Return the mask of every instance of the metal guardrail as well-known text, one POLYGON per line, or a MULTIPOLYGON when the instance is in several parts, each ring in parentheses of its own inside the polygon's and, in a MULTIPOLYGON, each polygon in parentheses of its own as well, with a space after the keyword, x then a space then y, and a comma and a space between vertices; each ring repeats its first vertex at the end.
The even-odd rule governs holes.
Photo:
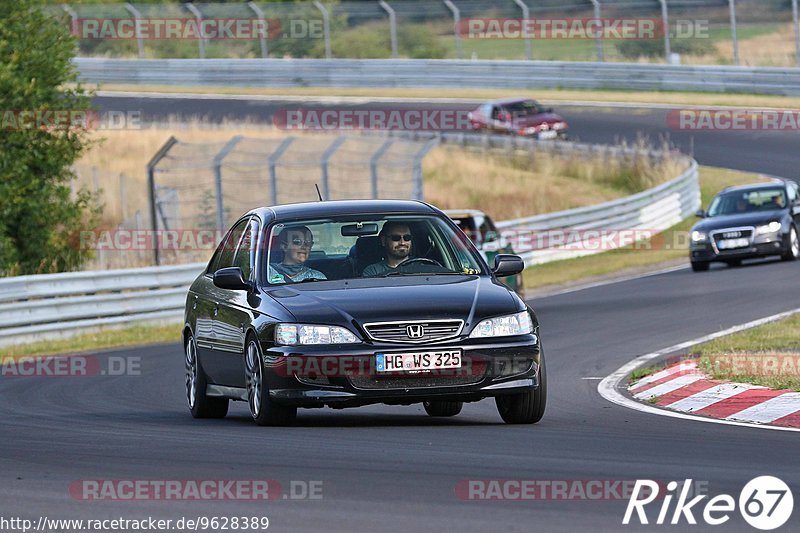
MULTIPOLYGON (((184 265, 27 276, 0 279, 0 346, 71 336, 101 327, 125 324, 179 322, 182 316, 188 287, 204 267, 206 263, 193 263, 184 265)), ((687 170, 675 179, 638 194, 597 205, 501 222, 496 225, 502 231, 537 231, 557 229, 645 229, 652 233, 668 228, 693 213, 700 205, 700 197, 697 162, 687 157, 687 170)), ((556 142, 535 141, 516 137, 455 134, 433 134, 401 132, 394 135, 416 138, 428 138, 430 142, 492 148, 541 150, 575 154, 606 153, 621 155, 643 155, 641 149, 556 142)), ((592 247, 590 242, 583 242, 577 249, 568 247, 528 251, 521 254, 527 266, 595 253, 606 250, 592 247)), ((663 152, 652 151, 643 153, 649 157, 659 157, 663 152)))
POLYGON ((544 61, 479 60, 472 61, 456 60, 255 59, 179 59, 163 60, 76 58, 74 62, 83 82, 134 85, 162 85, 196 87, 377 87, 539 89, 546 88, 652 90, 721 92, 741 92, 795 96, 800 95, 800 68, 747 67, 544 61))

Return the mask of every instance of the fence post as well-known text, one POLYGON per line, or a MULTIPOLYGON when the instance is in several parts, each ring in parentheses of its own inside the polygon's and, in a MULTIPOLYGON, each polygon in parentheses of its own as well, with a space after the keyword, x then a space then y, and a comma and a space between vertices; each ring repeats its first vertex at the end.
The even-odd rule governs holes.
POLYGON ((457 6, 450 0, 443 0, 445 5, 449 8, 453 15, 454 23, 454 32, 456 47, 456 53, 457 59, 462 59, 463 57, 461 38, 460 17, 460 12, 457 6))
MULTIPOLYGON (((532 42, 530 33, 528 32, 525 38, 526 60, 532 60, 532 42)), ((521 0, 514 0, 515 3, 521 8, 523 16, 524 21, 526 21, 530 18, 530 14, 528 6, 521 0)), ((527 23, 524 22, 521 27, 525 28, 527 23)))
POLYGON ((424 145, 414 157, 412 178, 413 182, 412 199, 419 200, 423 200, 423 183, 422 162, 427 153, 439 143, 439 138, 433 138, 424 144, 424 145))
POLYGON ((390 30, 390 34, 392 54, 392 58, 396 59, 398 56, 397 29, 396 28, 396 14, 394 9, 384 0, 380 0, 379 3, 382 8, 387 12, 389 16, 390 30))
POLYGON ((323 19, 323 25, 325 45, 325 49, 326 59, 331 59, 332 56, 331 49, 330 26, 329 13, 326 7, 318 0, 314 0, 313 5, 321 12, 323 19))
POLYGON ((119 179, 120 181, 120 191, 121 211, 123 223, 128 217, 127 212, 127 181, 126 177, 124 173, 120 173, 119 179))
POLYGON ((125 7, 129 12, 133 14, 135 20, 134 27, 137 40, 138 56, 140 58, 144 58, 144 46, 142 34, 141 29, 140 19, 142 18, 140 11, 131 4, 126 2, 125 7))
POLYGON ((224 231, 226 227, 226 223, 224 209, 224 200, 222 184, 222 171, 221 169, 224 158, 229 154, 242 139, 242 135, 237 135, 230 139, 215 156, 213 161, 214 169, 216 194, 217 224, 218 231, 224 231))
POLYGON ((272 188, 272 205, 278 205, 278 181, 276 169, 276 165, 278 160, 289 147, 296 138, 291 136, 286 138, 268 158, 268 164, 272 188))
POLYGON ((320 160, 321 168, 322 190, 323 200, 331 200, 329 183, 328 164, 330 159, 336 151, 346 140, 346 136, 338 136, 323 153, 320 160))
POLYGON ((668 8, 666 0, 659 0, 661 5, 662 16, 662 20, 664 35, 665 58, 668 63, 670 62, 671 52, 670 30, 668 12, 668 8))
POLYGON ((387 152, 394 142, 394 139, 387 139, 370 158, 370 169, 372 192, 372 199, 378 199, 379 195, 377 166, 379 159, 387 152))
POLYGON ((154 233, 153 249, 155 265, 160 265, 159 244, 157 212, 157 202, 155 186, 155 169, 159 162, 166 156, 169 151, 178 141, 173 135, 166 142, 151 159, 147 165, 150 208, 151 222, 154 233))
MULTIPOLYGON (((597 62, 604 62, 604 55, 602 39, 602 35, 604 30, 601 29, 595 37, 595 42, 597 58, 597 62)), ((599 0, 590 0, 593 5, 594 9, 594 17, 598 22, 601 28, 604 26, 600 24, 601 16, 601 6, 599 0)))
POLYGON ((798 16, 798 0, 792 0, 793 25, 794 27, 795 44, 796 60, 798 66, 800 66, 800 24, 798 16))
POLYGON ((203 15, 190 1, 183 5, 195 16, 197 22, 198 28, 198 38, 199 52, 200 58, 205 59, 205 44, 202 29, 201 31, 202 25, 203 15))
POLYGON ((736 9, 735 0, 728 0, 730 13, 731 35, 732 40, 733 56, 733 61, 734 65, 739 65, 739 53, 738 46, 737 23, 736 9))
POLYGON ((268 58, 268 45, 267 40, 269 33, 268 27, 268 23, 264 16, 263 10, 256 4, 250 0, 247 4, 250 8, 256 15, 259 20, 263 22, 264 26, 265 34, 260 36, 260 43, 262 58, 268 58))

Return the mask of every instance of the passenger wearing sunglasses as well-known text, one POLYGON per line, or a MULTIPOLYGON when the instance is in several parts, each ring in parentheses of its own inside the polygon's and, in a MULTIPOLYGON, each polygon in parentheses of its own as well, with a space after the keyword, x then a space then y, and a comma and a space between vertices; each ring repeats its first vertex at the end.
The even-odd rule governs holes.
POLYGON ((385 223, 379 235, 384 252, 384 260, 367 266, 364 270, 362 275, 365 277, 374 277, 384 275, 392 271, 405 261, 411 257, 412 247, 412 234, 408 225, 403 222, 390 221, 385 223))
POLYGON ((309 256, 314 243, 312 234, 309 228, 305 226, 296 226, 283 229, 279 236, 279 246, 284 255, 281 263, 270 263, 269 274, 269 283, 299 282, 309 279, 327 280, 327 278, 323 273, 304 265, 309 256))

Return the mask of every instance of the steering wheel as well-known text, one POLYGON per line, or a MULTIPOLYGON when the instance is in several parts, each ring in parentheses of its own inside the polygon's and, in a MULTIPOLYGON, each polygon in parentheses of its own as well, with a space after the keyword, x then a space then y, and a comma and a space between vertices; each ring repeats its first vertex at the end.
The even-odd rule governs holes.
POLYGON ((438 261, 427 258, 419 257, 409 259, 398 265, 397 269, 403 272, 414 273, 413 266, 418 265, 423 266, 419 273, 425 273, 426 271, 423 265, 429 265, 435 268, 429 273, 435 273, 445 271, 450 272, 450 270, 442 266, 438 261), (408 268, 412 266, 412 270, 408 268))

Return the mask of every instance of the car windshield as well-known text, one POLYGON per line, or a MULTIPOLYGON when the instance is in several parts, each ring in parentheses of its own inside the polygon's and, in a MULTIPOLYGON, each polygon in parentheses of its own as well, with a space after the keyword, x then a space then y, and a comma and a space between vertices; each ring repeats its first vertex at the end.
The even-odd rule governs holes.
POLYGON ((544 113, 543 108, 538 103, 533 100, 525 100, 504 105, 505 108, 514 116, 526 116, 544 113))
POLYGON ((714 198, 708 212, 709 217, 776 210, 784 208, 787 204, 784 189, 774 188, 776 189, 757 189, 733 191, 720 194, 714 198))
POLYGON ((486 268, 465 234, 454 228, 442 218, 435 216, 358 216, 303 220, 274 224, 267 229, 265 253, 268 267, 263 270, 266 284, 278 285, 291 283, 375 277, 429 275, 473 275, 486 274, 486 268))

